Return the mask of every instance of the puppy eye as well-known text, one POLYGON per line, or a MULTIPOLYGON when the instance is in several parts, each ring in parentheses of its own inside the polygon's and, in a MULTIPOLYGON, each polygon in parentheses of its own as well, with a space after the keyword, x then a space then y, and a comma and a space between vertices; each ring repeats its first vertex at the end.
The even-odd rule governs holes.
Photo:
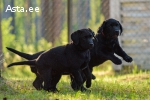
POLYGON ((88 36, 84 36, 85 39, 89 37, 88 36))
POLYGON ((90 35, 88 36, 84 36, 84 39, 91 38, 94 36, 90 35))
POLYGON ((118 24, 114 25, 117 26, 118 26, 118 24))
POLYGON ((112 24, 110 25, 109 26, 109 27, 113 27, 115 25, 112 24))
POLYGON ((89 34, 89 38, 92 38, 94 36, 90 35, 89 34))
POLYGON ((114 25, 109 25, 108 28, 112 28, 113 26, 114 25))

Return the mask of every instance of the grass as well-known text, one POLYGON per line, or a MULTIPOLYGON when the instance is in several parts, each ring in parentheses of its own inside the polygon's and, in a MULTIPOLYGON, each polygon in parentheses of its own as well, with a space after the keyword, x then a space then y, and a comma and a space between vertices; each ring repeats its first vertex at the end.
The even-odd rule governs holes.
POLYGON ((27 79, 22 78, 8 79, 6 78, 1 80, 0 83, 0 100, 1 100, 5 97, 9 100, 93 100, 129 100, 142 100, 146 99, 146 100, 150 99, 150 73, 148 72, 143 72, 131 74, 121 75, 115 75, 114 73, 110 72, 96 72, 96 70, 94 74, 97 76, 97 79, 92 81, 92 87, 86 92, 79 92, 81 91, 76 92, 71 89, 70 85, 70 81, 68 77, 67 76, 63 76, 57 86, 60 91, 59 93, 51 93, 43 91, 44 90, 39 91, 35 90, 33 86, 32 87, 32 82, 34 78, 35 77, 25 78, 27 79))

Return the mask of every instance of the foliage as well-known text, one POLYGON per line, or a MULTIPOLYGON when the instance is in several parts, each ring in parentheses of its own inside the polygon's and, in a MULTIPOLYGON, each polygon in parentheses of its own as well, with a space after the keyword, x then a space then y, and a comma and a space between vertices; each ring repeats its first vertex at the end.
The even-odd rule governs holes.
POLYGON ((3 9, 3 5, 2 0, 0 2, 0 8, 2 12, 3 9))
MULTIPOLYGON (((10 24, 12 20, 12 18, 7 18, 9 19, 3 19, 2 22, 2 39, 3 43, 2 41, 3 45, 2 43, 3 47, 7 46, 11 46, 12 44, 16 44, 14 43, 15 41, 15 35, 11 34, 10 32, 13 28, 14 27, 10 26, 10 24)), ((7 52, 5 48, 3 48, 3 52, 6 53, 7 52)))
MULTIPOLYGON (((10 33, 13 28, 10 24, 12 20, 11 16, 10 18, 6 19, 3 19, 2 22, 2 38, 4 58, 4 63, 3 63, 5 67, 9 64, 13 62, 24 60, 21 57, 17 56, 13 53, 9 52, 6 48, 6 47, 10 47, 15 49, 19 51, 26 52, 30 54, 40 51, 47 50, 52 47, 52 44, 47 42, 44 38, 41 38, 38 42, 27 44, 23 42, 25 41, 20 40, 16 40, 16 36, 14 34, 10 33)), ((34 76, 30 74, 32 73, 31 72, 29 67, 25 67, 15 68, 16 67, 8 69, 7 68, 3 68, 3 71, 2 69, 4 75, 8 76, 12 74, 15 76, 24 76, 22 75, 30 76, 34 76)))
MULTIPOLYGON (((47 42, 44 38, 42 38, 36 43, 38 44, 37 47, 35 43, 35 45, 33 44, 22 44, 19 42, 14 43, 16 44, 10 43, 12 45, 8 47, 11 47, 19 51, 26 52, 30 54, 32 54, 36 52, 50 49, 52 46, 52 44, 47 42), (12 46, 15 45, 14 47, 12 46)), ((29 77, 33 77, 33 75, 30 70, 29 66, 20 66, 20 67, 4 68, 3 71, 2 76, 8 76, 6 77, 13 76, 14 76, 14 78, 17 76, 21 77, 24 76, 29 77)), ((25 60, 26 59, 20 58, 22 57, 17 56, 13 53, 12 53, 9 51, 5 49, 6 52, 4 53, 5 59, 4 66, 6 66, 11 63, 14 62, 25 60)))

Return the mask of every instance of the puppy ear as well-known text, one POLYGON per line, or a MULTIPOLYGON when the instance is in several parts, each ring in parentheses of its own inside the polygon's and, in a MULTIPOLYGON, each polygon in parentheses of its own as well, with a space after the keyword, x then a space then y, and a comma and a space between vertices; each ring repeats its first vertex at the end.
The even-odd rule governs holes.
POLYGON ((105 27, 106 21, 103 22, 103 23, 99 28, 97 32, 100 33, 102 32, 104 27, 105 27))
POLYGON ((92 34, 93 38, 95 34, 90 28, 89 28, 88 29, 92 34))
POLYGON ((95 37, 95 33, 89 28, 88 29, 92 34, 93 38, 94 37, 97 42, 99 40, 95 37))
POLYGON ((120 36, 123 31, 123 28, 119 21, 118 22, 120 26, 120 31, 121 29, 120 36))
POLYGON ((71 34, 71 38, 74 44, 77 45, 78 45, 79 41, 79 36, 80 30, 78 30, 76 31, 71 34))

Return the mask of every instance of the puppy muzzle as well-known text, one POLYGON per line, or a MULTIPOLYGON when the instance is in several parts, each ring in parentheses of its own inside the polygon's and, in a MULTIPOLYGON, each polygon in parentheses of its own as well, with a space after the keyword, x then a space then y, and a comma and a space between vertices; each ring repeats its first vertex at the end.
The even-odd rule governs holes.
POLYGON ((91 43, 89 44, 90 48, 93 48, 95 46, 93 45, 95 44, 91 43))
POLYGON ((119 36, 120 34, 120 30, 115 30, 115 35, 119 36))
POLYGON ((114 35, 110 37, 113 38, 117 38, 120 34, 121 36, 120 30, 114 30, 114 35))

